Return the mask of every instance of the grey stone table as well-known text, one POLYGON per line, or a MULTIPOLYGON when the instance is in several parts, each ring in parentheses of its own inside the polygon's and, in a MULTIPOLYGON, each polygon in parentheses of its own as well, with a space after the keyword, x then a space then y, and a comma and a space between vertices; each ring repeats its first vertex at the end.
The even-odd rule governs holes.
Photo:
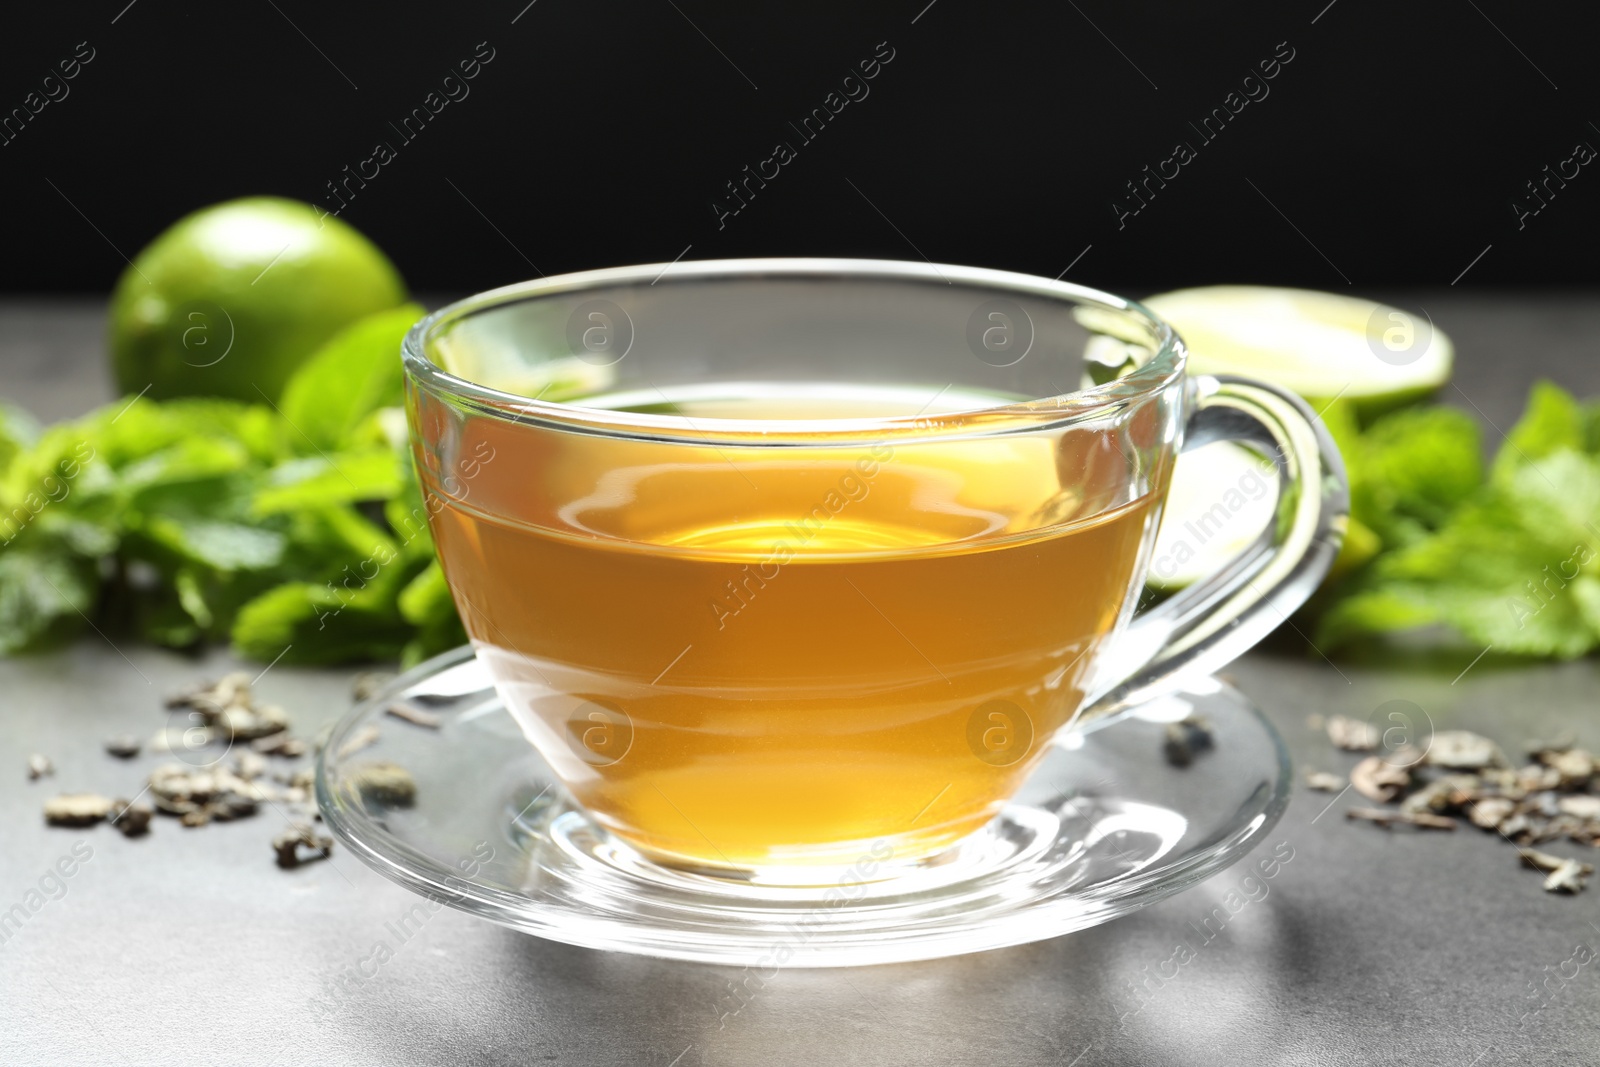
MULTIPOLYGON (((781 972, 731 1015, 730 970, 562 947, 442 908, 402 942, 389 929, 417 900, 344 854, 291 872, 275 868, 268 842, 284 821, 277 813, 189 832, 164 819, 146 839, 127 840, 105 826, 86 831, 45 828, 42 799, 65 788, 136 792, 154 757, 121 764, 99 751, 102 736, 155 729, 161 695, 230 665, 221 653, 200 661, 136 647, 115 648, 94 635, 49 656, 0 661, 0 914, 38 890, 44 902, 0 942, 0 1064, 678 1064, 1177 1064, 1572 1064, 1600 1059, 1600 978, 1587 956, 1600 941, 1600 888, 1574 898, 1546 895, 1510 847, 1476 831, 1410 836, 1347 823, 1329 797, 1301 789, 1260 854, 1283 842, 1293 855, 1267 889, 1166 981, 1154 974, 1244 875, 1244 864, 1129 918, 1049 942, 950 960, 853 970, 781 972), (383 939, 390 957, 327 1010, 329 991, 383 939), (55 778, 29 783, 23 761, 34 750, 55 758, 55 778)), ((1488 657, 1457 678, 1466 662, 1357 664, 1255 652, 1230 671, 1284 733, 1301 767, 1347 768, 1305 720, 1310 713, 1366 715, 1391 698, 1415 701, 1437 725, 1482 730, 1507 744, 1565 733, 1600 748, 1594 663, 1511 668, 1488 657)), ((1459 386, 1444 397, 1505 430, 1537 376, 1600 393, 1600 301, 1587 297, 1476 297, 1451 293, 1414 296, 1459 343, 1459 386)), ((49 417, 66 417, 108 397, 98 348, 102 313, 96 304, 0 302, 0 392, 49 417)), ((274 668, 258 686, 308 734, 344 709, 351 672, 274 668)))

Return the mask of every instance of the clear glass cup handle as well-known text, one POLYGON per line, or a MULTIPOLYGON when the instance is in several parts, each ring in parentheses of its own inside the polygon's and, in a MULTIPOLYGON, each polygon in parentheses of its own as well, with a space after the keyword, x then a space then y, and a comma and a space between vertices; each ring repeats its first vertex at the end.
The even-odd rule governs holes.
POLYGON ((1109 722, 1115 715, 1174 689, 1187 678, 1212 673, 1245 652, 1289 617, 1314 591, 1336 558, 1346 530, 1350 497, 1342 459, 1323 423, 1300 398, 1277 387, 1234 376, 1196 376, 1187 381, 1189 414, 1182 443, 1183 451, 1226 439, 1264 451, 1276 467, 1279 489, 1275 521, 1245 550, 1222 569, 1134 618, 1107 651, 1100 679, 1075 724, 1078 728, 1109 722))

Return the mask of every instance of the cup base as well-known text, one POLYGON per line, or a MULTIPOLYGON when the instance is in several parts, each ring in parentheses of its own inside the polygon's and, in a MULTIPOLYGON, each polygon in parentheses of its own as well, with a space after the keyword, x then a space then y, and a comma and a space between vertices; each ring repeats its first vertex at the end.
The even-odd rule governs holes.
POLYGON ((1260 713, 1232 688, 1206 678, 1091 733, 1068 735, 1055 744, 1019 795, 982 829, 934 855, 900 863, 866 845, 857 861, 843 869, 780 866, 735 872, 700 870, 656 862, 600 827, 572 803, 506 711, 469 648, 445 654, 403 676, 341 720, 319 759, 316 790, 327 824, 358 857, 388 877, 440 902, 545 938, 583 946, 704 962, 763 967, 855 965, 941 957, 1035 941, 1101 923, 1171 895, 1230 865, 1261 842, 1287 803, 1290 775, 1284 744, 1260 713), (1193 713, 1208 719, 1215 744, 1183 769, 1163 758, 1164 724, 1193 713), (377 760, 402 765, 416 782, 415 796, 403 807, 362 794, 361 765, 377 760), (440 717, 436 730, 385 715, 386 707, 400 701, 426 707, 440 717), (342 741, 370 724, 381 727, 378 743, 341 759, 342 741))

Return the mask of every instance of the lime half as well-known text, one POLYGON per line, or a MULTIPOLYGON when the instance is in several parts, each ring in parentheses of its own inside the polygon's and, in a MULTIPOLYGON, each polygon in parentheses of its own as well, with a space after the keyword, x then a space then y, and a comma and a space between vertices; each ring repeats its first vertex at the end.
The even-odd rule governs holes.
POLYGON ((1337 398, 1348 400, 1364 418, 1412 402, 1435 391, 1450 378, 1454 346, 1423 311, 1415 313, 1360 298, 1305 290, 1250 286, 1215 286, 1162 293, 1143 303, 1174 326, 1189 348, 1191 373, 1238 374, 1283 386, 1319 407, 1337 398))

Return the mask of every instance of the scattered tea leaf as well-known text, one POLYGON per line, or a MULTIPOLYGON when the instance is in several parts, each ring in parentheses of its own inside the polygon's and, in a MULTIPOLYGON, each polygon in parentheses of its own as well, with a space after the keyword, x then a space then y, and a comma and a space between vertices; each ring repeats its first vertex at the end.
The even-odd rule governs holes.
POLYGON ((1485 797, 1471 805, 1468 815, 1470 821, 1480 829, 1495 830, 1508 818, 1512 815, 1515 808, 1515 801, 1502 797, 1485 797))
POLYGON ((1454 830, 1458 824, 1454 819, 1425 812, 1410 813, 1389 809, 1356 808, 1346 810, 1346 818, 1369 821, 1387 829, 1397 825, 1407 825, 1425 829, 1454 830))
POLYGON ((251 751, 258 754, 290 758, 297 758, 304 755, 308 750, 306 743, 302 740, 291 736, 284 732, 268 735, 251 741, 251 751))
POLYGON ((273 838, 271 843, 276 855, 276 862, 280 868, 291 869, 317 859, 330 858, 333 845, 332 837, 316 833, 309 823, 297 823, 291 825, 273 838), (300 849, 306 849, 310 854, 302 855, 300 849))
POLYGON ((1163 754, 1169 764, 1178 767, 1188 767, 1198 754, 1210 750, 1214 744, 1214 735, 1210 722, 1202 717, 1192 715, 1178 722, 1168 723, 1164 730, 1163 754))
POLYGON ((132 802, 125 799, 117 799, 112 802, 108 810, 108 820, 127 837, 138 837, 148 832, 153 813, 151 807, 142 803, 132 802))
POLYGON ((130 735, 123 734, 110 737, 104 741, 104 749, 109 755, 121 759, 131 759, 139 755, 142 746, 138 739, 130 735))
POLYGON ((1361 752, 1374 751, 1378 746, 1380 738, 1378 728, 1373 724, 1341 715, 1334 715, 1327 721, 1327 733, 1334 746, 1346 751, 1361 752))
POLYGON ((1342 791, 1347 784, 1347 780, 1339 775, 1320 771, 1308 771, 1306 775, 1306 783, 1309 788, 1318 791, 1336 793, 1342 791))
POLYGON ((1586 820, 1600 820, 1600 796, 1588 795, 1561 796, 1557 801, 1557 808, 1560 813, 1586 820))
POLYGON ((1593 872, 1593 866, 1586 864, 1581 864, 1572 860, 1565 860, 1547 876, 1542 887, 1548 892, 1564 892, 1570 894, 1576 894, 1585 888, 1587 875, 1593 872))
POLYGON ((1410 784, 1411 776, 1405 768, 1392 765, 1379 756, 1369 756, 1358 763, 1350 774, 1350 784, 1357 792, 1371 800, 1384 803, 1394 800, 1410 784))
POLYGON ((1587 877, 1594 873, 1595 868, 1590 864, 1525 848, 1522 852, 1522 860, 1525 865, 1548 873, 1542 887, 1548 892, 1560 892, 1575 894, 1585 889, 1587 877))
POLYGON ((439 715, 404 703, 391 704, 385 709, 387 714, 415 725, 430 729, 438 729, 442 721, 439 715))
POLYGON ((1449 730, 1434 732, 1426 757, 1431 765, 1458 770, 1479 770, 1489 766, 1501 767, 1507 764, 1504 754, 1494 742, 1480 735, 1463 730, 1449 730))
POLYGON ((411 774, 403 768, 391 762, 370 762, 351 768, 349 773, 357 790, 363 798, 372 803, 390 807, 410 807, 415 800, 416 784, 411 774))
POLYGON ((1538 753, 1536 757, 1539 761, 1556 772, 1559 777, 1559 784, 1564 788, 1578 788, 1584 786, 1595 773, 1596 765, 1594 757, 1586 750, 1573 747, 1561 751, 1547 749, 1538 753))
POLYGON ((43 808, 46 823, 54 826, 77 827, 91 826, 105 819, 110 812, 112 801, 103 795, 87 794, 62 794, 48 800, 43 808))
POLYGON ((29 780, 37 780, 43 777, 53 775, 55 769, 52 761, 46 756, 36 753, 30 755, 27 760, 27 771, 29 780))

